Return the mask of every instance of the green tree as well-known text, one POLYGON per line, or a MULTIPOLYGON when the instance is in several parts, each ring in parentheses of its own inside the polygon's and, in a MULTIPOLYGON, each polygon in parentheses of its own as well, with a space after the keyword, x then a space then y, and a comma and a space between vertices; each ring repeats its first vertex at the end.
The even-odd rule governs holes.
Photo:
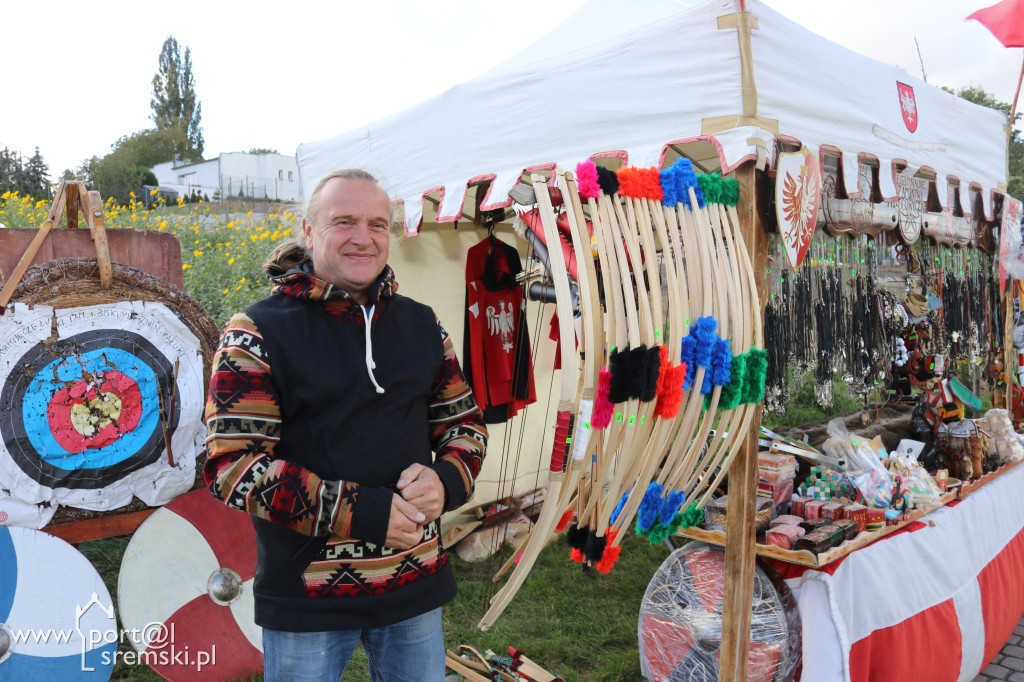
POLYGON ((5 148, 0 152, 0 192, 7 191, 17 191, 22 195, 26 195, 38 199, 49 198, 50 186, 48 176, 49 170, 37 146, 34 155, 25 161, 21 153, 5 148))
POLYGON ((173 36, 169 36, 163 43, 158 62, 158 71, 152 79, 153 95, 151 100, 152 118, 158 130, 180 129, 185 135, 175 150, 181 158, 194 161, 203 159, 204 143, 201 122, 201 105, 196 96, 190 49, 186 46, 182 57, 180 45, 173 36))
POLYGON ((100 191, 104 198, 113 197, 116 202, 123 205, 129 203, 133 192, 137 198, 141 197, 142 185, 158 185, 157 179, 150 169, 160 163, 171 161, 185 138, 185 132, 179 128, 174 127, 162 129, 147 129, 118 139, 111 147, 111 153, 101 158, 93 157, 85 161, 73 174, 75 178, 100 191))
MULTIPOLYGON (((1012 131, 1009 142, 1009 153, 1007 193, 1017 199, 1024 199, 1024 142, 1015 126, 1017 122, 1021 117, 1021 113, 1015 113, 1011 127, 1012 131)), ((943 86, 943 89, 976 104, 1001 111, 1009 118, 1011 111, 1011 105, 997 100, 994 96, 978 86, 965 86, 955 90, 943 86)))
POLYGON ((48 178, 49 170, 37 146, 34 154, 23 167, 22 186, 22 192, 37 199, 49 198, 50 184, 48 178))

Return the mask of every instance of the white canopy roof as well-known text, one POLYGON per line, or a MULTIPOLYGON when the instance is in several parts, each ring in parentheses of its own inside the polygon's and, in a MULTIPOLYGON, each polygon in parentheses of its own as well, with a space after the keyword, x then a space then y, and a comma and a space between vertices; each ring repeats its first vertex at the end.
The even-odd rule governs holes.
POLYGON ((972 104, 908 74, 905 70, 866 58, 810 32, 756 0, 746 0, 751 29, 750 57, 741 51, 739 0, 646 0, 637 4, 613 0, 592 0, 562 24, 516 56, 476 78, 376 123, 322 141, 300 144, 297 153, 303 192, 307 196, 321 176, 339 167, 361 166, 379 173, 394 196, 405 204, 407 234, 416 232, 422 220, 425 195, 441 190, 438 222, 460 219, 468 186, 485 179, 494 180, 480 207, 487 210, 509 205, 507 194, 526 170, 554 165, 569 169, 588 157, 616 155, 633 166, 659 165, 670 145, 705 140, 706 164, 727 173, 746 160, 772 156, 775 137, 841 153, 848 193, 857 196, 857 163, 865 154, 878 160, 883 198, 896 199, 893 162, 934 173, 940 201, 945 205, 949 180, 959 184, 963 209, 970 212, 969 186, 982 190, 987 217, 991 219, 992 193, 1006 186, 1006 115, 972 104), (910 86, 918 120, 905 123, 898 84, 910 86))

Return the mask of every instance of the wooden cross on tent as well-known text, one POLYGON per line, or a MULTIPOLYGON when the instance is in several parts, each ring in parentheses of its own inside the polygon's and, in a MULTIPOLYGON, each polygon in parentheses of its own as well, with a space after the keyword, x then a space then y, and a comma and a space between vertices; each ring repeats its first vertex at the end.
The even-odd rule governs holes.
POLYGON ((79 210, 85 216, 96 251, 101 289, 110 289, 112 281, 112 272, 109 248, 106 235, 102 201, 98 191, 89 191, 82 182, 62 181, 58 186, 52 206, 49 213, 11 273, 0 295, 0 312, 6 307, 43 242, 52 229, 59 224, 62 216, 66 212, 66 227, 74 229, 79 227, 79 210))

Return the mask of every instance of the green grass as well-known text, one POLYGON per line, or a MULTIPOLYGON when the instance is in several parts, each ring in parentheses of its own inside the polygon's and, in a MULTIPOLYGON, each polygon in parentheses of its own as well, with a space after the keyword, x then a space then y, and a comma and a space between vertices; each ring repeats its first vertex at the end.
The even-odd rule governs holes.
MULTIPOLYGON (((449 552, 459 587, 459 596, 444 609, 445 646, 456 651, 463 644, 504 654, 510 645, 523 651, 527 657, 570 682, 585 680, 616 682, 642 680, 637 637, 638 618, 642 597, 652 576, 671 551, 665 545, 653 546, 631 535, 625 540, 619 561, 609 574, 584 573, 579 565, 570 561, 564 541, 554 541, 543 551, 521 590, 497 622, 485 633, 475 627, 501 584, 490 580, 508 554, 470 563, 462 561, 454 552, 449 552)), ((98 570, 117 606, 117 575, 129 536, 80 543, 79 548, 98 570)), ((158 680, 162 679, 144 664, 125 665, 120 655, 110 680, 158 680)), ((364 653, 358 648, 341 680, 351 682, 369 679, 364 653)), ((119 648, 129 652, 131 645, 126 640, 119 648)), ((247 679, 262 680, 261 674, 247 679)))

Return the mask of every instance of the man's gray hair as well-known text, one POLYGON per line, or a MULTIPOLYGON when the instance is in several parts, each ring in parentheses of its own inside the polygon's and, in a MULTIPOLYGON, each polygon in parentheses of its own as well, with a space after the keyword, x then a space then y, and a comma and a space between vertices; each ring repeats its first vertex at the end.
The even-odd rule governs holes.
POLYGON ((360 168, 343 168, 331 172, 321 178, 314 188, 306 204, 303 214, 303 219, 311 225, 315 225, 315 218, 319 205, 321 194, 324 187, 330 180, 337 178, 363 180, 371 182, 378 186, 385 194, 391 207, 391 227, 394 228, 398 213, 395 206, 391 202, 391 198, 387 191, 382 185, 380 180, 370 171, 360 168))

